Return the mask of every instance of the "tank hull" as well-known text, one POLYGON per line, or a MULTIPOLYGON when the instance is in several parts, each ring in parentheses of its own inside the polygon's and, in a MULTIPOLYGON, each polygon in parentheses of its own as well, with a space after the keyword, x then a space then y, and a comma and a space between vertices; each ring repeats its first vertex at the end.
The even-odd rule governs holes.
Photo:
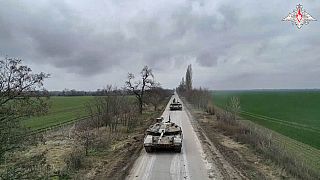
POLYGON ((144 146, 147 153, 152 152, 160 150, 173 151, 177 152, 181 152, 183 135, 182 132, 181 127, 180 127, 174 123, 168 122, 160 122, 151 126, 147 129, 145 138, 144 139, 144 146))
POLYGON ((171 111, 182 110, 182 104, 180 103, 171 103, 169 108, 170 108, 171 111))
POLYGON ((170 107, 170 110, 173 111, 182 110, 182 107, 170 107))

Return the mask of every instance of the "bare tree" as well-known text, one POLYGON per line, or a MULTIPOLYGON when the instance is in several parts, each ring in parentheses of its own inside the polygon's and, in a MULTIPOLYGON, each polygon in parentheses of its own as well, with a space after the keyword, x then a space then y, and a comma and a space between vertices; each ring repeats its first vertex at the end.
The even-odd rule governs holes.
POLYGON ((7 57, 0 61, 0 162, 5 152, 14 148, 21 142, 21 137, 17 136, 22 132, 20 124, 21 119, 33 115, 38 115, 47 112, 48 108, 48 104, 47 99, 42 97, 47 94, 45 92, 42 88, 44 80, 50 76, 42 72, 38 74, 33 74, 31 68, 22 64, 22 59, 9 58, 7 57))
POLYGON ((190 63, 187 68, 186 74, 184 79, 184 77, 182 77, 182 79, 177 89, 177 91, 181 93, 184 92, 188 92, 192 91, 193 87, 192 86, 192 68, 190 63))
POLYGON ((231 97, 229 104, 227 106, 227 111, 231 113, 232 117, 233 120, 235 121, 237 117, 240 112, 241 108, 240 103, 240 101, 238 97, 231 97))
POLYGON ((130 122, 131 118, 135 119, 138 114, 138 110, 137 105, 132 99, 127 96, 123 94, 117 94, 117 88, 113 88, 109 84, 107 87, 101 90, 101 92, 104 92, 103 96, 96 97, 91 101, 86 104, 87 110, 91 118, 91 123, 93 128, 98 128, 104 126, 109 128, 111 132, 117 132, 118 125, 129 126, 130 122))
POLYGON ((188 65, 186 73, 186 83, 185 81, 186 85, 186 90, 188 91, 192 90, 192 69, 191 65, 192 64, 188 65))
POLYGON ((140 80, 133 82, 135 78, 134 74, 130 73, 128 75, 128 80, 124 83, 126 84, 126 88, 134 94, 137 99, 139 103, 139 110, 140 114, 142 114, 143 108, 144 99, 143 99, 145 91, 148 89, 149 89, 155 85, 154 78, 152 71, 152 69, 147 66, 145 66, 142 70, 140 74, 141 74, 141 80, 140 80))
POLYGON ((186 87, 184 77, 182 77, 182 79, 177 89, 178 92, 184 92, 186 88, 184 87, 186 87))
POLYGON ((153 87, 149 90, 146 93, 146 100, 144 100, 148 103, 152 104, 154 106, 154 110, 156 111, 161 100, 162 100, 166 97, 167 97, 166 91, 159 86, 155 87, 153 87))
POLYGON ((93 142, 94 138, 93 132, 89 130, 91 130, 92 129, 90 122, 89 123, 85 122, 81 122, 77 124, 76 123, 76 128, 75 135, 76 135, 78 139, 77 139, 84 148, 85 150, 85 156, 87 156, 90 148, 93 142))

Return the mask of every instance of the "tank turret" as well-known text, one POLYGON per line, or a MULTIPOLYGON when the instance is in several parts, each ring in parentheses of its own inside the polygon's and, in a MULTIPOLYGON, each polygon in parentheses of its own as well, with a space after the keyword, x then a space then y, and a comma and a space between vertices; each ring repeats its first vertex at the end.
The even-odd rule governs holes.
POLYGON ((182 110, 182 104, 178 101, 173 101, 170 105, 169 107, 171 111, 180 110, 182 110))
POLYGON ((182 132, 181 127, 174 123, 169 121, 165 122, 158 122, 150 126, 146 131, 146 135, 144 139, 144 146, 147 153, 155 151, 159 149, 170 150, 172 150, 176 152, 181 152, 183 135, 182 132))

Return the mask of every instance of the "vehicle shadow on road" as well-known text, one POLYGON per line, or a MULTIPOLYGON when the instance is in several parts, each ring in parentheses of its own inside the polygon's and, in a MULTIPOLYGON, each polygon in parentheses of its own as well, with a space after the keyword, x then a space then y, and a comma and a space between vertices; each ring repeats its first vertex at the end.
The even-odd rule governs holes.
POLYGON ((157 154, 161 155, 166 154, 172 154, 173 155, 178 154, 182 154, 182 152, 175 152, 174 150, 162 149, 157 149, 156 151, 150 152, 146 154, 152 154, 153 155, 157 154))

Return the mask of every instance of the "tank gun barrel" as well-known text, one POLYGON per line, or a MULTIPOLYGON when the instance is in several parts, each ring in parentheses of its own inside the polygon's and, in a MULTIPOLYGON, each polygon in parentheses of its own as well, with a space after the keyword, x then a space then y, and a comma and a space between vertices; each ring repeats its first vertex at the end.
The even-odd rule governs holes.
POLYGON ((163 128, 161 131, 161 134, 158 140, 158 142, 159 144, 164 134, 165 130, 163 128))

